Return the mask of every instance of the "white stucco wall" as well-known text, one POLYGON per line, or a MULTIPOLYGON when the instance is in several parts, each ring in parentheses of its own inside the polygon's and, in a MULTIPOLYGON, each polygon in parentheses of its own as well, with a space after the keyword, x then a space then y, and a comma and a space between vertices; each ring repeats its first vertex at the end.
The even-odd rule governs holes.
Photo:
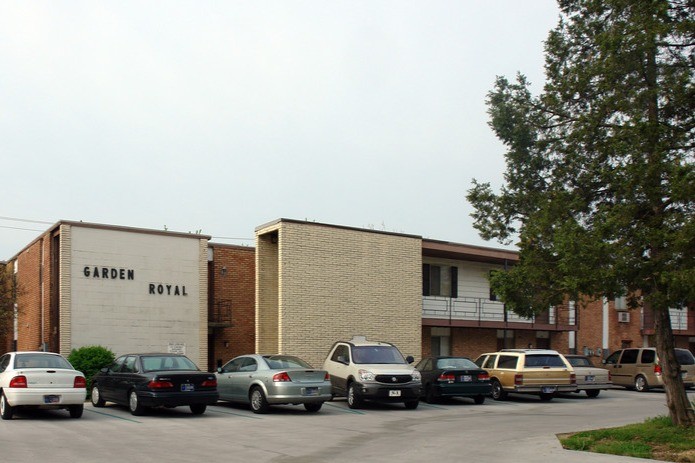
POLYGON ((205 370, 207 362, 207 292, 206 241, 194 237, 174 236, 72 226, 70 233, 69 261, 70 275, 68 290, 70 294, 70 307, 60 311, 69 315, 70 337, 70 349, 89 345, 102 345, 108 347, 117 355, 133 352, 166 352, 178 348, 205 370))

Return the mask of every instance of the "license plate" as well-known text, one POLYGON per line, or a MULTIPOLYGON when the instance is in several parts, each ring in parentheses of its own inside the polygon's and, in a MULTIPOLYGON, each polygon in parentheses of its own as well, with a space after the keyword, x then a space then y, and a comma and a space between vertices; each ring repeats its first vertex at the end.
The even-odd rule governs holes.
POLYGON ((55 404, 60 402, 60 396, 58 395, 45 395, 44 398, 44 403, 47 404, 55 404))
POLYGON ((460 379, 463 382, 471 382, 472 380, 472 376, 470 375, 462 375, 460 379))
POLYGON ((186 383, 181 385, 181 391, 184 392, 189 392, 194 391, 194 384, 186 383))
POLYGON ((545 386, 541 388, 541 392, 547 394, 556 392, 556 387, 554 386, 545 386))
POLYGON ((308 396, 315 396, 319 395, 319 388, 317 387, 306 387, 308 388, 304 388, 303 395, 308 396))
POLYGON ((585 376, 585 381, 590 382, 594 382, 595 378, 593 375, 588 375, 590 376, 585 376))
POLYGON ((389 390, 389 397, 400 397, 401 395, 401 391, 399 390, 389 390))

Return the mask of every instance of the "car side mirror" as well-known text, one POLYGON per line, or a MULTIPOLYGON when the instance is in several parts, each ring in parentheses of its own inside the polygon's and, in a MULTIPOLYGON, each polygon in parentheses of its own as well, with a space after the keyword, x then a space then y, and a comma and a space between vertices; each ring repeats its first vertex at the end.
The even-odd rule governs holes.
POLYGON ((216 369, 217 373, 222 373, 222 367, 219 367, 216 369))
POLYGON ((406 357, 406 362, 410 364, 414 362, 414 357, 409 355, 409 356, 406 357))
POLYGON ((105 368, 101 368, 100 372, 103 373, 107 373, 109 372, 109 368, 107 367, 103 367, 105 368))

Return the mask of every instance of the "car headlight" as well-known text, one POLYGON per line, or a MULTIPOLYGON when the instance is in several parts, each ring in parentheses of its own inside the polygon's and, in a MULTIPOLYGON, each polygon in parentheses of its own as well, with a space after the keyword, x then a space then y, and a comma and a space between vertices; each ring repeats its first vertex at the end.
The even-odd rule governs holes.
POLYGON ((361 369, 359 370, 358 371, 358 375, 361 381, 374 381, 375 379, 375 374, 368 370, 361 369))
POLYGON ((413 370, 412 375, 412 377, 413 381, 421 381, 421 373, 417 370, 413 370))

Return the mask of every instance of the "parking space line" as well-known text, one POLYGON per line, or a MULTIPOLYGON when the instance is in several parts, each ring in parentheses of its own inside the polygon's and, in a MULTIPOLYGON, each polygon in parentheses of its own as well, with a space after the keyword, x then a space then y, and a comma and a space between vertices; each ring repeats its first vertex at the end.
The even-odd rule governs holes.
POLYGON ((215 413, 217 413, 231 415, 237 416, 250 419, 263 419, 260 417, 245 414, 226 411, 209 408, 208 407, 208 411, 215 413))
POLYGON ((143 422, 134 419, 122 417, 120 416, 107 413, 94 410, 88 409, 85 408, 84 410, 92 413, 99 414, 105 416, 116 418, 121 420, 128 421, 136 423, 141 423, 143 422))
POLYGON ((449 408, 448 407, 444 407, 431 404, 423 403, 422 404, 421 402, 420 407, 432 408, 436 409, 449 410, 449 408))
POLYGON ((324 402, 324 405, 326 405, 336 409, 343 412, 348 413, 359 414, 363 415, 366 413, 358 410, 346 409, 342 407, 332 404, 324 402))

